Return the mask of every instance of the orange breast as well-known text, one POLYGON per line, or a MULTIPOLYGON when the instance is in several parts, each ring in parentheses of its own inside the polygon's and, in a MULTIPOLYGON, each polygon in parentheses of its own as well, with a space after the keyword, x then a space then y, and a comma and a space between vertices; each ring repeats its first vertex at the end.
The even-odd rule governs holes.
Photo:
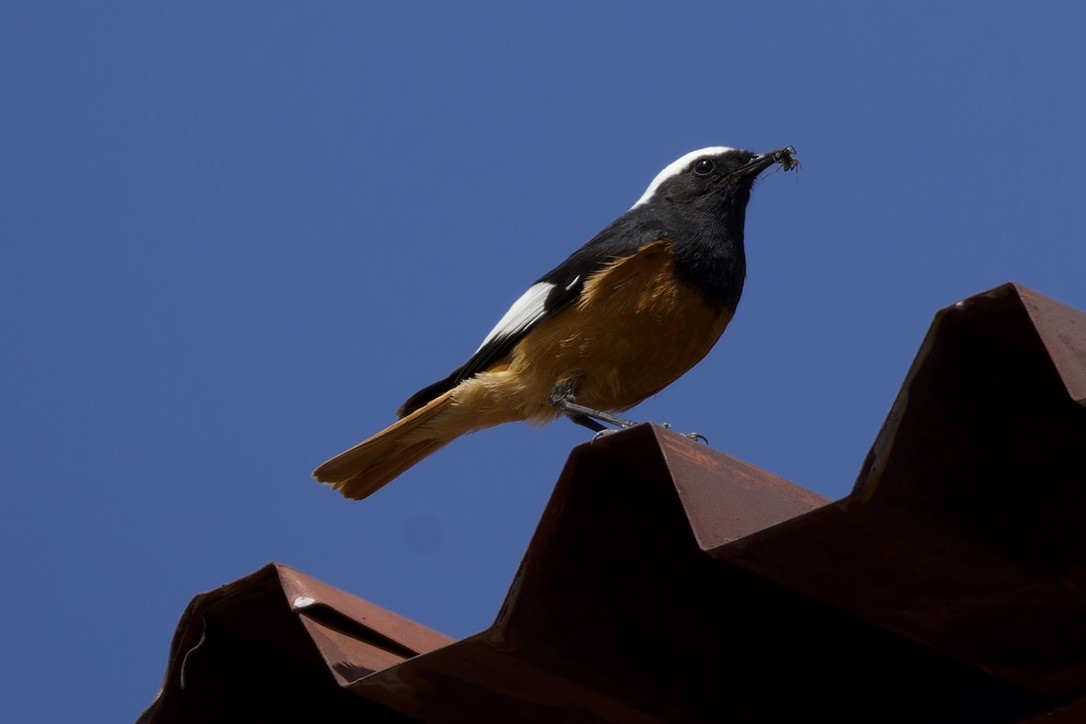
POLYGON ((622 411, 667 386, 703 358, 714 345, 730 321, 733 311, 717 309, 675 277, 675 265, 670 252, 671 243, 666 239, 646 246, 631 256, 615 260, 587 281, 580 302, 541 324, 517 345, 507 363, 494 371, 508 383, 516 382, 518 402, 546 406, 552 389, 560 383, 572 380, 575 400, 582 405, 605 411, 622 411))

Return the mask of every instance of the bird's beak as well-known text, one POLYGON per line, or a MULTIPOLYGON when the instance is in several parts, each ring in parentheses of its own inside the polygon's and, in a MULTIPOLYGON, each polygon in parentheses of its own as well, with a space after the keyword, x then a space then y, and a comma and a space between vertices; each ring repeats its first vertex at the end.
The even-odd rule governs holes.
POLYGON ((797 167, 799 163, 795 157, 796 151, 793 147, 787 146, 776 150, 755 155, 748 163, 735 172, 740 174, 755 176, 776 163, 780 163, 785 172, 797 167))

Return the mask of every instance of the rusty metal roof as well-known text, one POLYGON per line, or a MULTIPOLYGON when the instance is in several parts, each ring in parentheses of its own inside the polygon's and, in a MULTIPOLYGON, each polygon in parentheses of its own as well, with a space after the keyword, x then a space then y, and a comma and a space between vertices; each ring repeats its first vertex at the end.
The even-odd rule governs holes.
POLYGON ((824 720, 838 722, 1082 722, 1086 698, 1086 315, 1018 286, 1005 285, 939 312, 851 494, 836 503, 741 461, 655 426, 645 424, 574 449, 492 628, 458 642, 283 566, 273 565, 193 600, 178 626, 162 691, 140 721, 169 722, 245 720, 503 722, 770 722, 824 720))

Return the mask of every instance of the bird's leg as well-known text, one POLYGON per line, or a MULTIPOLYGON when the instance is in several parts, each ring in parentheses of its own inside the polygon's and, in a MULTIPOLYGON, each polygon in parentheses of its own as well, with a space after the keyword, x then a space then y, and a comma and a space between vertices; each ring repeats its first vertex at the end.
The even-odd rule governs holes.
POLYGON ((566 413, 570 420, 577 424, 587 428, 597 433, 603 432, 609 430, 606 426, 586 415, 575 413, 572 414, 566 413))
MULTIPOLYGON (((550 397, 550 403, 567 416, 570 420, 591 430, 596 433, 593 440, 615 431, 605 427, 600 421, 609 423, 620 429, 632 427, 638 423, 615 415, 587 407, 574 402, 573 388, 574 384, 572 380, 566 380, 555 386, 550 397)), ((693 440, 708 444, 708 439, 700 433, 676 433, 693 440)), ((671 424, 663 423, 663 427, 671 430, 671 424)))
POLYGON ((550 397, 550 403, 577 424, 584 426, 599 434, 607 429, 600 421, 606 422, 621 428, 633 427, 637 423, 608 413, 583 406, 573 402, 573 381, 564 381, 555 386, 550 397))
POLYGON ((622 429, 636 426, 636 422, 608 413, 583 406, 566 399, 557 402, 557 407, 574 421, 598 431, 604 427, 596 421, 604 421, 622 429), (587 424, 578 418, 586 418, 597 427, 587 424))

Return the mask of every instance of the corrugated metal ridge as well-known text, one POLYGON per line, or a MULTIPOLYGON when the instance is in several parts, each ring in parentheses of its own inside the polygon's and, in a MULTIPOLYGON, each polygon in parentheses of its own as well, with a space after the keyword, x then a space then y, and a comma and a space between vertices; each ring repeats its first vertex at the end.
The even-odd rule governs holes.
MULTIPOLYGON (((182 617, 171 650, 164 691, 140 721, 156 721, 155 708, 180 690, 187 657, 206 665, 204 614, 229 610, 243 636, 264 636, 299 662, 299 698, 316 703, 352 692, 325 721, 402 721, 401 715, 424 721, 623 722, 782 721, 830 715, 843 722, 927 720, 933 713, 957 712, 970 720, 1011 722, 1086 694, 1086 433, 1085 409, 1086 315, 1016 285, 1005 285, 939 311, 852 492, 837 502, 662 428, 646 424, 577 447, 569 458, 493 627, 458 642, 283 566, 273 566, 195 598, 182 617), (266 626, 246 620, 250 604, 268 618, 266 626), (322 677, 303 677, 309 666, 320 666, 322 677)), ((203 703, 216 706, 214 686, 203 703)))

